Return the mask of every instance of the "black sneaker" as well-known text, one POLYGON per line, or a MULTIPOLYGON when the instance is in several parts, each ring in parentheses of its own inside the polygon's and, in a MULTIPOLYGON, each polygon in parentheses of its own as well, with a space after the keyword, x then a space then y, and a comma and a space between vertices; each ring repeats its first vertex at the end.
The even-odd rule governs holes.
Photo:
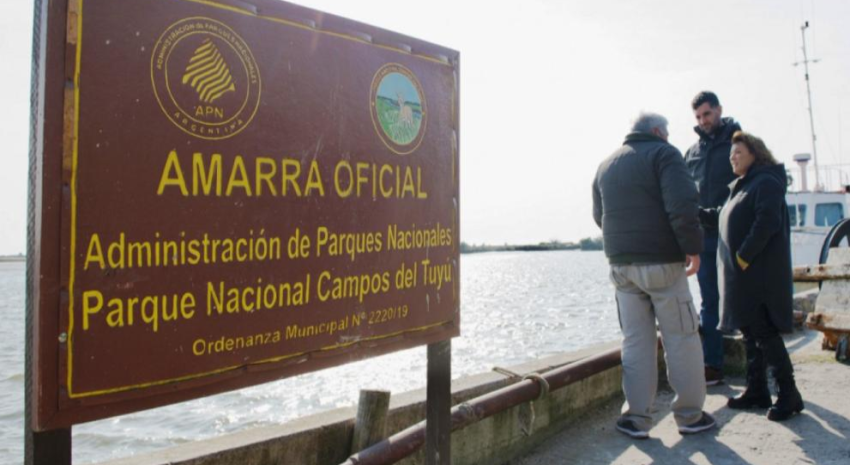
POLYGON ((679 433, 683 435, 699 433, 714 428, 716 425, 716 421, 713 416, 703 411, 702 416, 698 421, 689 425, 681 426, 678 429, 679 433))
POLYGON ((616 423, 616 429, 622 433, 632 438, 637 439, 647 439, 649 436, 648 432, 640 429, 636 425, 633 420, 623 418, 619 418, 616 423))

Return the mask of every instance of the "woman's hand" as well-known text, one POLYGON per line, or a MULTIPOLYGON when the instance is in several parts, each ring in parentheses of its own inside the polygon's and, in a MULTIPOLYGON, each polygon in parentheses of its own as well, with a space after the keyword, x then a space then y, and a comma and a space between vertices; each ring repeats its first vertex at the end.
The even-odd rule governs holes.
POLYGON ((736 259, 737 263, 742 270, 744 271, 749 267, 749 263, 748 263, 741 258, 739 254, 736 253, 736 259))

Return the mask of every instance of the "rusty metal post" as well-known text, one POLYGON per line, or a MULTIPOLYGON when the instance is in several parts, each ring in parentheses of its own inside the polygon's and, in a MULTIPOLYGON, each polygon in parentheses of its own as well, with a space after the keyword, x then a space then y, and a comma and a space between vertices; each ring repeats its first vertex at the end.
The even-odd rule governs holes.
POLYGON ((429 344, 427 350, 428 355, 426 417, 426 444, 425 455, 426 465, 450 465, 451 461, 450 443, 451 433, 451 339, 445 341, 429 344))

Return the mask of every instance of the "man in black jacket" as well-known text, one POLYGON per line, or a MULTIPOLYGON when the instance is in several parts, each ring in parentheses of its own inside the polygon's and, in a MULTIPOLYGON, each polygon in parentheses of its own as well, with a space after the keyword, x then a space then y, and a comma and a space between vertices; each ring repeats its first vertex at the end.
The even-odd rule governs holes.
MULTIPOLYGON (((729 195, 728 185, 736 178, 729 161, 732 134, 742 128, 734 119, 721 117, 723 109, 716 94, 709 91, 702 91, 692 100, 692 107, 698 124, 694 128, 700 139, 687 150, 685 157, 686 163, 697 184, 701 208, 717 208, 725 203, 729 195)), ((701 255, 701 264, 698 276, 702 301, 700 313, 706 381, 709 386, 722 382, 723 350, 722 335, 717 329, 719 321, 719 301, 717 267, 717 255, 718 233, 714 227, 705 229, 704 249, 701 255)))
POLYGON ((715 420, 702 410, 706 392, 697 317, 686 277, 696 273, 700 265, 699 254, 702 248, 702 233, 698 218, 697 190, 679 151, 668 143, 667 120, 658 114, 643 113, 636 120, 622 147, 601 163, 593 184, 593 212, 596 223, 602 228, 604 249, 611 266, 610 277, 615 286, 619 320, 624 337, 622 346, 623 386, 626 402, 622 414, 616 423, 617 430, 633 438, 647 438, 653 423, 652 410, 657 387, 657 326, 661 330, 669 381, 676 393, 672 407, 680 434, 698 433, 714 427, 715 420))

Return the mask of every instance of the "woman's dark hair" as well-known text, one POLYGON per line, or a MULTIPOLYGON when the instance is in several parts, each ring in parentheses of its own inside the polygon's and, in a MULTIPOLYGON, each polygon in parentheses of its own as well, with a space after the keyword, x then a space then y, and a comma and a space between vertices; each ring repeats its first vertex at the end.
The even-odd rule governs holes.
POLYGON ((731 140, 732 143, 739 143, 744 145, 755 158, 754 165, 778 165, 777 161, 761 139, 751 134, 739 130, 734 133, 731 140))

